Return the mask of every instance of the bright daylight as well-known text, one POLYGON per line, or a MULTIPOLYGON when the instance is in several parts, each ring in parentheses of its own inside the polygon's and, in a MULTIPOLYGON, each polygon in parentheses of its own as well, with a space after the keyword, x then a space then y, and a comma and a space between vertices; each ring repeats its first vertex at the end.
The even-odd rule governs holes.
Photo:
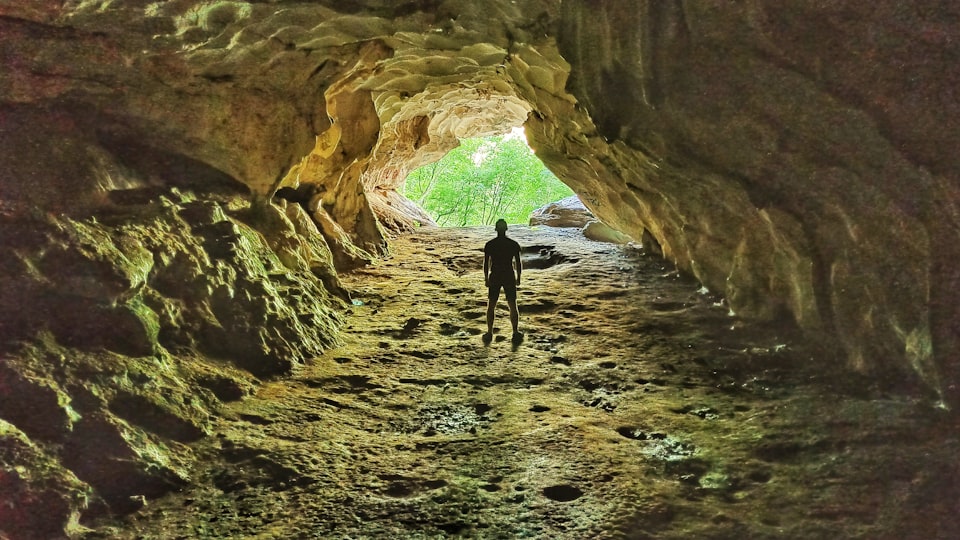
POLYGON ((504 135, 462 140, 460 145, 438 161, 416 169, 407 178, 405 195, 427 211, 440 226, 456 227, 491 224, 501 216, 510 223, 526 223, 531 212, 540 206, 572 195, 573 191, 544 166, 527 144, 522 127, 518 127, 504 135))

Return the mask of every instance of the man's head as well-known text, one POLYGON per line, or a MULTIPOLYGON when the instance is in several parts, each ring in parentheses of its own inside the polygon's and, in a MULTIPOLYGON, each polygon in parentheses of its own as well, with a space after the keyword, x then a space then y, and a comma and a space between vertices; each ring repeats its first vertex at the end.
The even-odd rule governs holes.
POLYGON ((507 222, 503 219, 498 219, 495 224, 495 229, 498 233, 502 233, 506 231, 508 227, 507 226, 507 222))

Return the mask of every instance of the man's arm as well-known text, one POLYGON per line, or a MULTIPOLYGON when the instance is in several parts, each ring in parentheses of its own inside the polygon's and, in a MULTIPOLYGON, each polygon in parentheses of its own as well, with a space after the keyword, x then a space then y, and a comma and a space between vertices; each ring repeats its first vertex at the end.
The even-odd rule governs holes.
POLYGON ((483 265, 484 281, 486 286, 489 286, 489 263, 490 257, 488 253, 484 253, 484 261, 483 265))
POLYGON ((522 267, 520 251, 518 249, 514 256, 516 273, 516 282, 518 286, 521 281, 521 277, 522 267))

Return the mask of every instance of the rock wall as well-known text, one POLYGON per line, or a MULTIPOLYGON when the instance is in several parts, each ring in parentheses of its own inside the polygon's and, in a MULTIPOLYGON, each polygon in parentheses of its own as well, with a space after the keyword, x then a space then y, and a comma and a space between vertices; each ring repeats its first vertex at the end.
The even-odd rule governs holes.
MULTIPOLYGON (((564 2, 560 35, 561 51, 574 67, 568 87, 590 113, 600 137, 614 144, 601 173, 617 193, 598 196, 600 206, 619 208, 624 200, 640 211, 631 225, 649 230, 660 242, 664 252, 714 290, 722 291, 737 314, 768 319, 786 310, 804 329, 833 336, 842 345, 853 367, 892 382, 907 377, 957 405, 957 319, 955 311, 958 275, 954 264, 958 238, 956 138, 957 100, 952 98, 960 73, 955 57, 960 50, 951 38, 960 28, 959 11, 949 4, 925 2, 911 7, 895 2, 806 2, 774 7, 758 1, 733 4, 609 1, 597 6, 564 2)), ((595 208, 603 219, 612 211, 595 208)))
POLYGON ((0 413, 4 427, 0 450, 7 515, 0 516, 0 529, 14 537, 75 521, 86 507, 85 517, 136 509, 140 498, 156 496, 189 481, 192 456, 186 444, 206 435, 209 416, 217 413, 219 403, 244 397, 258 378, 285 373, 335 343, 343 307, 332 258, 316 228, 298 205, 252 208, 243 199, 202 197, 175 189, 162 193, 140 189, 112 193, 119 204, 84 218, 46 214, 4 223, 0 237, 7 253, 0 276, 0 331, 4 338, 0 368, 0 413))
POLYGON ((131 495, 157 493, 184 480, 190 452, 178 444, 204 434, 202 418, 260 376, 287 370, 335 340, 340 289, 336 275, 383 254, 389 233, 427 221, 396 192, 411 169, 440 157, 462 138, 499 133, 522 123, 537 154, 605 222, 652 245, 723 297, 737 315, 760 319, 786 318, 844 351, 850 366, 882 382, 924 392, 937 403, 960 406, 958 324, 960 232, 957 143, 960 10, 943 2, 792 2, 788 4, 607 0, 593 2, 440 0, 283 3, 180 0, 154 3, 122 2, 19 2, 0 5, 0 209, 3 249, 0 327, 5 353, 0 384, 17 391, 0 404, 5 469, 39 471, 0 478, 18 494, 20 514, 0 514, 0 531, 25 526, 42 500, 63 509, 58 527, 73 521, 89 499, 123 512, 131 495), (134 486, 94 479, 122 464, 134 486), (66 458, 73 454, 105 456, 90 470, 66 458), (58 485, 53 500, 32 489, 58 485), (168 394, 144 390, 144 376, 168 394), (38 401, 24 410, 19 395, 38 401), (146 410, 134 419, 117 412, 146 410))
POLYGON ((281 200, 252 204, 246 187, 202 163, 131 142, 91 136, 83 122, 66 114, 12 107, 6 116, 19 131, 4 130, 4 203, 0 210, 0 368, 0 445, 0 535, 16 538, 48 538, 80 534, 87 519, 136 509, 147 500, 188 483, 194 459, 188 444, 209 434, 209 419, 224 402, 247 396, 259 379, 287 373, 335 343, 348 296, 340 285, 329 244, 301 205, 281 200))

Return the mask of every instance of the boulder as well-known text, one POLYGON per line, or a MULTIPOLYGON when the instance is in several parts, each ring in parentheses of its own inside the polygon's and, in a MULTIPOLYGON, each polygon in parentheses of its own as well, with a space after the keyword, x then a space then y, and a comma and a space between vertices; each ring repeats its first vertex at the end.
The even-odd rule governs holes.
POLYGON ((582 230, 583 234, 588 238, 595 241, 619 244, 626 244, 632 242, 632 238, 597 220, 594 220, 587 223, 582 230))
POLYGON ((573 227, 582 228, 592 221, 596 221, 596 218, 590 210, 586 208, 578 196, 574 195, 549 204, 532 211, 529 221, 530 226, 541 225, 555 227, 573 227))

